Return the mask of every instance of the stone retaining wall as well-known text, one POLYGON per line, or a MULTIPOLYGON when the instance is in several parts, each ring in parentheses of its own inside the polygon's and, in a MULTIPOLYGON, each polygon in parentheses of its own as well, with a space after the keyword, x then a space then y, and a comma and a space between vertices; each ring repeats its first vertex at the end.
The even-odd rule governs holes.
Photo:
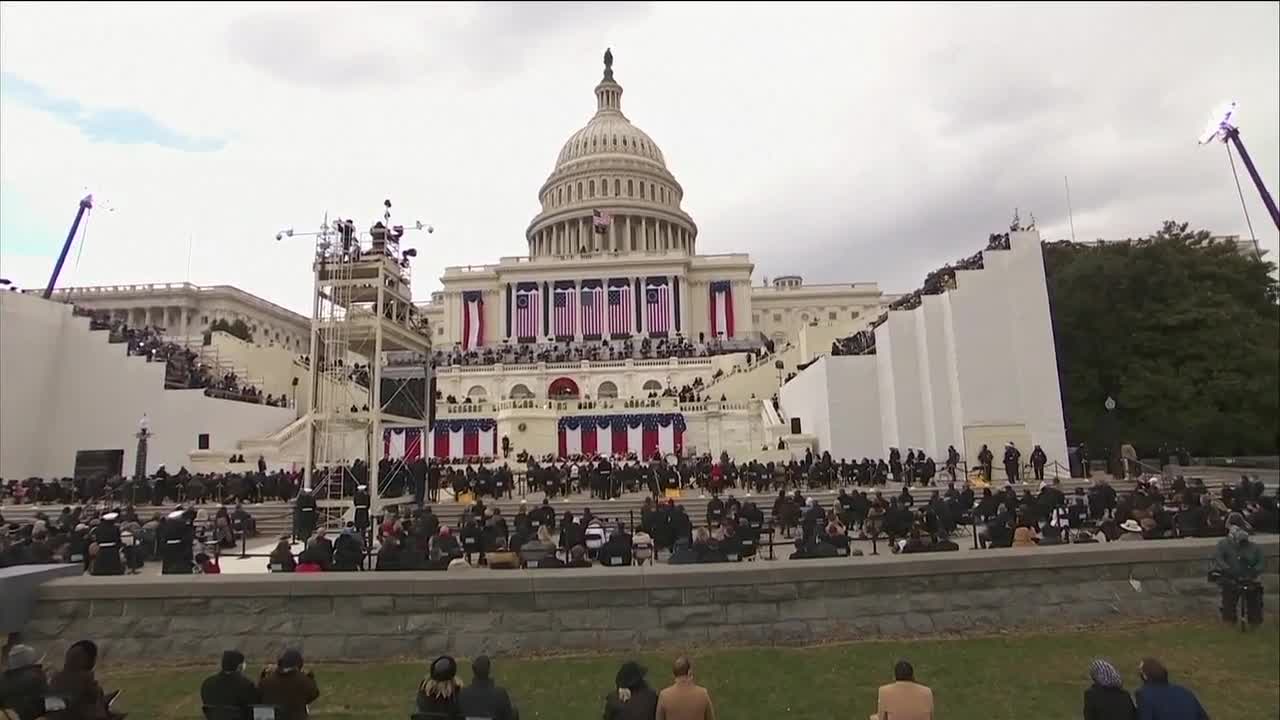
MULTIPOLYGON (((845 558, 815 561, 578 570, 369 573, 310 575, 72 578, 44 584, 33 618, 25 629, 26 640, 58 656, 66 645, 82 637, 95 638, 109 658, 176 659, 206 663, 233 646, 255 659, 273 658, 286 646, 300 646, 309 659, 427 657, 446 652, 466 656, 644 648, 788 644, 980 631, 1025 626, 1058 627, 1122 617, 1210 617, 1217 606, 1217 590, 1204 579, 1214 541, 1189 540, 1054 547, 955 554, 845 558)), ((1279 545, 1274 537, 1261 540, 1268 563, 1268 604, 1275 608, 1279 545)))

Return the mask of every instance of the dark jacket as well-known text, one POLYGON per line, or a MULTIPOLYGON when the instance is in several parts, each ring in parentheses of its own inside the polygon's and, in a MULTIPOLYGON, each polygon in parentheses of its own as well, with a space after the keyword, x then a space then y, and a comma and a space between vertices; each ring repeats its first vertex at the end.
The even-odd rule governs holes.
POLYGON ((474 678, 472 683, 461 690, 458 699, 458 707, 463 717, 485 717, 494 720, 519 720, 519 715, 511 702, 508 692, 504 689, 496 686, 491 679, 474 678))
POLYGON ((617 690, 606 696, 603 720, 654 720, 658 699, 657 693, 647 685, 631 690, 630 698, 625 702, 620 699, 617 690))
POLYGON ((85 640, 74 644, 67 650, 63 669, 53 674, 49 684, 50 693, 64 699, 68 709, 50 714, 51 720, 106 720, 111 717, 104 694, 94 675, 97 653, 96 645, 85 640))
POLYGON ((200 695, 202 704, 209 706, 234 707, 241 709, 241 717, 247 720, 251 717, 251 706, 261 702, 261 694, 255 684, 241 673, 237 672, 220 672, 205 679, 201 686, 200 695))
POLYGON ((34 720, 44 714, 44 697, 48 688, 45 672, 38 664, 4 672, 0 677, 0 708, 10 709, 16 712, 20 720, 34 720))
POLYGON ((1135 720, 1137 716, 1135 705, 1128 691, 1122 688, 1112 687, 1105 687, 1093 684, 1084 692, 1083 720, 1135 720))
POLYGON ((315 701, 320 695, 317 685, 311 673, 301 671, 281 672, 277 667, 273 666, 264 670, 258 684, 258 689, 261 693, 263 704, 274 705, 279 708, 278 720, 305 720, 308 716, 307 705, 315 701))
POLYGON ((1139 720, 1209 720, 1209 716, 1192 692, 1180 686, 1172 684, 1145 684, 1135 692, 1139 720))

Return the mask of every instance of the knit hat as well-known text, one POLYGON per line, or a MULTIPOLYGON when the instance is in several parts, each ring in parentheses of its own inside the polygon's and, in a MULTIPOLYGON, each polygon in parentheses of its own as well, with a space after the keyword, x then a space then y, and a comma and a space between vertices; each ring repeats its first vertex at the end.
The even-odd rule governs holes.
POLYGON ((1089 670, 1089 675, 1092 681, 1097 685, 1101 687, 1118 688, 1122 687, 1123 681, 1118 671, 1108 661, 1101 659, 1095 659, 1090 663, 1089 670))
POLYGON ((457 671, 457 663, 451 656, 441 656, 432 662, 429 669, 431 679, 438 682, 446 682, 454 679, 457 671))
POLYGON ((234 672, 238 670, 241 665, 245 662, 245 656, 237 650, 228 650, 223 652, 221 660, 221 668, 222 672, 234 672))

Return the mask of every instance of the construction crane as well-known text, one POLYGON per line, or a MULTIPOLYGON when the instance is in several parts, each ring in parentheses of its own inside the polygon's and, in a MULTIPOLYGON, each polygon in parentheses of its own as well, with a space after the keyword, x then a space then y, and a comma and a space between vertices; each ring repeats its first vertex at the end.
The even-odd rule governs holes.
POLYGON ((71 228, 67 235, 47 286, 42 296, 46 300, 50 298, 62 269, 79 226, 87 211, 91 210, 93 205, 93 197, 90 193, 81 200, 71 228))

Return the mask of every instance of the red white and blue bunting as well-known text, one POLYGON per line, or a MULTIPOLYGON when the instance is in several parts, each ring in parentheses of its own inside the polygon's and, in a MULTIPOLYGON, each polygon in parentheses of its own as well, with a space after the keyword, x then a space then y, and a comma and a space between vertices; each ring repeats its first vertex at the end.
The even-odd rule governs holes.
POLYGON ((558 448, 560 457, 621 455, 632 453, 646 459, 658 454, 680 454, 683 449, 683 438, 686 428, 684 415, 677 413, 635 414, 561 417, 558 422, 558 448))
POLYGON ((429 452, 431 457, 437 459, 458 459, 496 456, 496 422, 492 419, 456 419, 435 421, 432 426, 430 447, 424 449, 421 430, 417 428, 399 428, 384 430, 384 456, 389 459, 404 459, 407 463, 422 458, 424 452, 429 452))

